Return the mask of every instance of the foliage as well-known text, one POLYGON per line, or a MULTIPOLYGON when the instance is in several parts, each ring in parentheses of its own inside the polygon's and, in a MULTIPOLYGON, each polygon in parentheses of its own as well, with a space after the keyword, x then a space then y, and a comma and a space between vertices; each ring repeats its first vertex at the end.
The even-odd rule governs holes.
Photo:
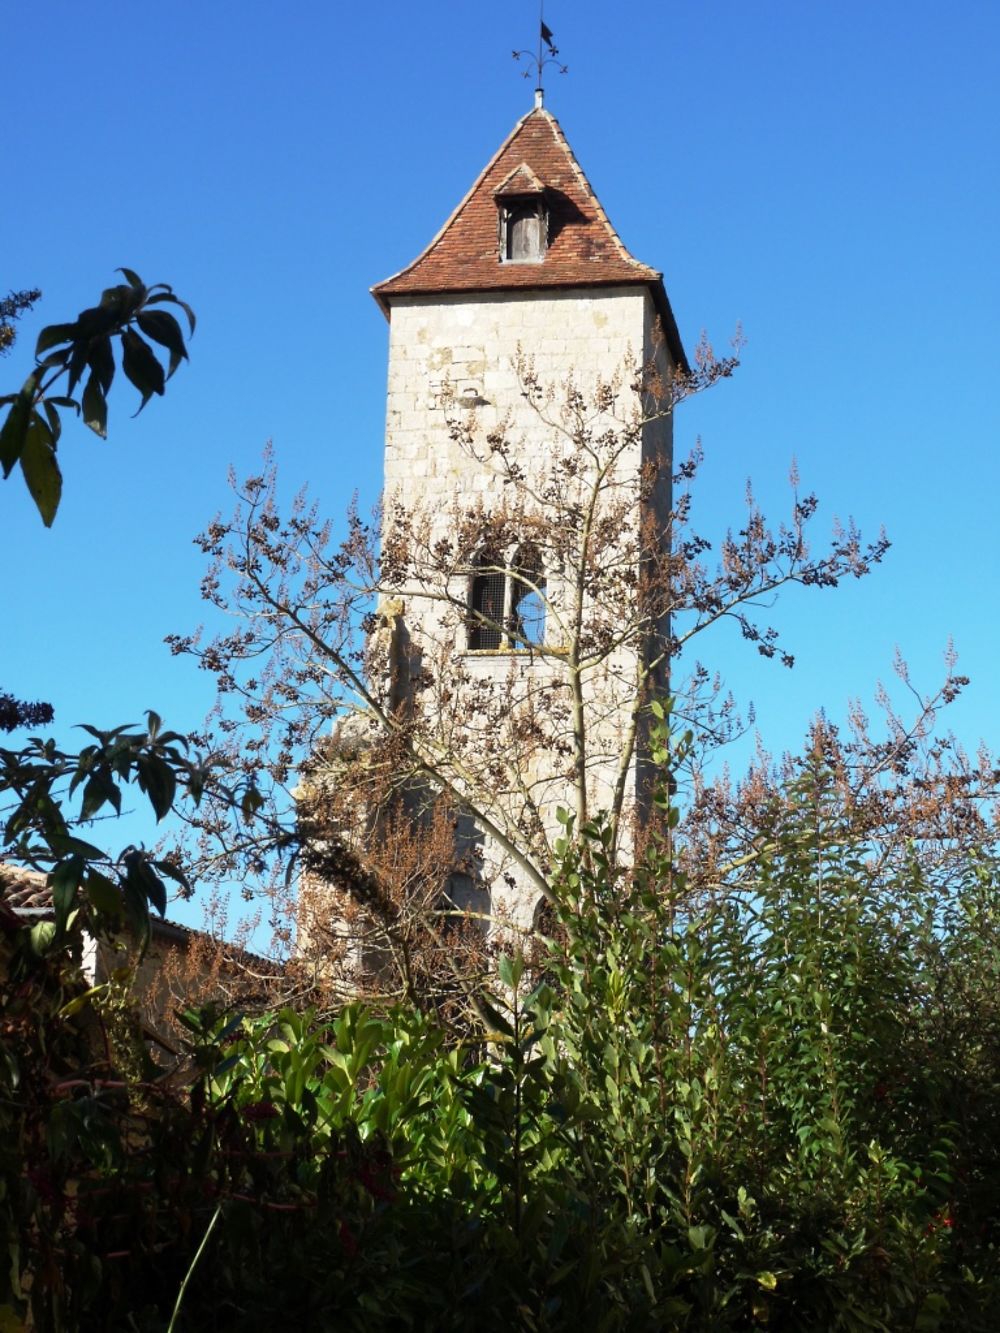
MULTIPOLYGON (((103 291, 99 305, 82 311, 75 322, 48 326, 40 332, 36 346, 36 364, 18 393, 0 396, 0 407, 8 408, 0 433, 0 464, 5 479, 19 462, 26 485, 46 526, 51 526, 61 498, 62 480, 56 456, 62 429, 61 410, 72 409, 101 438, 107 437, 107 397, 116 369, 113 339, 119 339, 122 371, 141 395, 140 412, 153 394, 162 395, 167 381, 187 355, 184 336, 176 318, 162 307, 164 303, 176 305, 185 313, 191 334, 195 327, 194 313, 165 283, 147 287, 133 270, 121 268, 126 281, 103 291), (147 339, 165 348, 169 359, 165 370, 147 339), (52 389, 66 375, 65 391, 53 394, 52 389), (86 374, 86 380, 79 400, 73 395, 86 374)), ((0 331, 11 326, 3 321, 4 313, 15 317, 32 303, 39 293, 12 294, 0 312, 0 331)))
MULTIPOLYGON (((591 387, 544 384, 527 356, 500 370, 517 409, 467 409, 443 392, 436 439, 467 488, 441 504, 392 492, 371 524, 352 509, 342 541, 302 493, 284 510, 273 467, 236 485, 237 512, 213 521, 199 540, 210 562, 202 593, 226 625, 218 636, 172 635, 173 651, 192 655, 217 682, 218 702, 203 739, 260 793, 252 823, 235 822, 209 799, 202 808, 196 864, 207 875, 279 885, 305 860, 298 924, 300 943, 312 935, 330 959, 329 921, 344 925, 341 964, 346 986, 401 998, 443 971, 436 961, 457 875, 478 918, 530 929, 533 913, 549 893, 560 806, 569 806, 581 828, 599 808, 607 811, 615 863, 628 864, 649 788, 647 709, 668 681, 699 738, 698 764, 743 726, 720 683, 689 657, 704 634, 729 623, 754 650, 792 665, 768 610, 778 592, 797 585, 819 591, 867 574, 889 545, 837 526, 828 544, 809 549, 818 501, 794 487, 788 521, 772 525, 749 494, 745 519, 716 549, 694 528, 690 490, 701 454, 673 466, 671 420, 679 403, 733 374, 737 358, 717 358, 704 342, 691 372, 631 362, 591 387), (509 590, 503 606, 470 608, 470 589, 486 578, 509 590), (400 826, 407 823, 417 874, 399 874, 400 826), (545 633, 533 636, 511 606, 529 598, 545 633), (442 818, 453 825, 447 847, 432 830, 442 818), (495 648, 478 654, 475 635, 488 635, 495 648)), ((473 988, 484 954, 454 950, 463 980, 473 988)))
POLYGON ((31 310, 41 296, 41 292, 37 289, 12 291, 4 298, 0 298, 0 355, 5 355, 10 351, 16 339, 16 321, 25 313, 31 310))
POLYGON ((32 703, 18 700, 6 691, 0 690, 0 731, 9 732, 21 727, 46 725, 52 722, 54 713, 51 705, 43 702, 32 703))
MULTIPOLYGON (((665 788, 656 798, 662 817, 634 874, 618 872, 605 818, 574 832, 569 815, 553 889, 558 927, 534 975, 517 953, 501 959, 494 993, 481 1001, 489 1036, 459 1038, 410 1006, 377 1014, 355 1003, 328 1019, 286 1011, 256 1021, 188 1014, 188 1081, 148 1077, 125 1086, 80 1053, 79 1077, 46 1082, 22 1046, 83 1041, 45 963, 16 950, 8 1048, 24 1072, 18 1122, 30 1172, 6 1193, 23 1212, 14 1270, 48 1274, 28 1292, 39 1328, 165 1329, 184 1290, 174 1328, 561 1329, 990 1329, 1000 1294, 997 1117, 1000 1112, 1000 923, 995 902, 1000 866, 988 848, 928 880, 915 843, 908 870, 890 885, 873 878, 834 774, 818 752, 785 790, 752 882, 729 894, 696 894, 674 852, 678 820, 665 788), (26 1022, 28 1005, 47 1016, 37 1031, 26 1022)), ((653 736, 658 759, 677 763, 689 740, 653 736)))
POLYGON ((37 950, 65 947, 67 932, 89 931, 95 938, 114 934, 124 920, 141 941, 148 939, 150 906, 163 915, 167 899, 166 878, 186 888, 189 880, 178 864, 131 845, 115 855, 78 836, 78 826, 90 824, 106 810, 121 814, 124 792, 132 784, 145 795, 158 821, 164 817, 183 793, 196 805, 204 789, 207 771, 199 759, 189 756, 187 740, 178 733, 163 729, 159 716, 150 710, 144 730, 120 726, 105 732, 88 725, 83 728, 94 740, 77 752, 62 751, 53 741, 34 737, 19 749, 0 748, 0 813, 4 819, 0 841, 1 857, 46 871, 52 894, 54 921, 36 926, 37 950))

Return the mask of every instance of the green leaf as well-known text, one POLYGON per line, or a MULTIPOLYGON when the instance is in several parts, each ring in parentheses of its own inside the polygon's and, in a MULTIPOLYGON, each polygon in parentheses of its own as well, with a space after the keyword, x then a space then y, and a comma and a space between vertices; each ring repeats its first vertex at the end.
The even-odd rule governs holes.
POLYGON ((85 821, 91 818, 109 801, 119 815, 121 811, 121 793, 106 772, 96 772, 89 777, 85 786, 81 806, 80 819, 85 821))
POLYGON ((20 464, 27 485, 45 526, 50 527, 57 511, 61 495, 62 483, 61 473, 56 460, 52 435, 46 422, 40 414, 34 413, 31 418, 20 455, 20 464))
POLYGON ((42 921, 35 924, 30 931, 30 939, 32 950, 36 955, 41 956, 45 954, 55 938, 56 932, 56 926, 54 922, 48 921, 42 921))
POLYGON ((93 907, 100 913, 106 916, 119 916, 122 910, 122 896, 116 884, 108 877, 101 872, 91 868, 88 873, 84 885, 85 892, 93 907))
POLYGON ((158 821, 164 818, 173 805, 176 793, 176 779, 173 771, 167 763, 155 756, 140 756, 137 762, 137 770, 139 786, 149 797, 158 821))
POLYGON ((121 272, 131 286, 135 288, 144 288, 143 282, 133 270, 125 267, 119 267, 116 271, 121 272))
POLYGON ((154 393, 162 395, 164 391, 164 371, 148 344, 131 329, 125 328, 121 334, 123 353, 122 367, 126 376, 142 395, 142 400, 136 415, 140 412, 154 393))
POLYGON ((188 355, 180 327, 176 319, 169 312, 144 310, 139 312, 137 316, 138 326, 147 336, 169 349, 170 357, 167 378, 172 376, 182 359, 187 359, 188 355))
POLYGON ((39 371, 29 375, 9 411, 0 434, 0 465, 3 469, 3 474, 6 478, 22 454, 31 419, 34 399, 39 380, 39 371))
POLYGON ((656 1294, 651 1275, 648 1267, 644 1262, 640 1264, 640 1271, 643 1282, 650 1301, 655 1303, 656 1299, 656 1294))
POLYGON ((240 807, 242 816, 247 823, 251 822, 257 811, 264 805, 264 799, 256 787, 251 785, 246 789, 241 800, 240 807))
MULTIPOLYGON (((145 288, 120 284, 103 291, 98 309, 112 322, 105 328, 108 333, 115 331, 115 327, 127 324, 133 317, 136 311, 145 299, 145 288)), ((101 332, 106 331, 102 327, 101 332)))
POLYGON ((102 983, 89 989, 73 998, 59 1010, 60 1017, 65 1018, 73 1017, 87 1007, 98 996, 104 994, 108 991, 108 983, 102 983))
POLYGON ((714 1231, 710 1226, 704 1225, 688 1227, 688 1241, 694 1251, 705 1251, 711 1247, 714 1236, 714 1231))
POLYGON ((85 865, 83 858, 78 855, 73 855, 57 865, 48 877, 55 912, 57 929, 60 933, 64 930, 84 873, 85 865))
POLYGON ((190 879, 180 868, 170 861, 158 860, 152 863, 156 870, 178 884, 189 893, 191 889, 190 879))
POLYGON ((778 1280, 775 1274, 769 1271, 763 1271, 756 1274, 756 1279, 759 1285, 766 1290, 772 1291, 776 1289, 778 1284, 778 1280))
POLYGON ((71 344, 40 359, 37 364, 37 369, 40 371, 49 369, 55 367, 65 367, 72 355, 74 349, 72 344, 71 344))
POLYGON ((149 305, 166 302, 174 304, 183 310, 188 320, 190 334, 194 335, 196 324, 196 318, 190 306, 171 292, 161 292, 150 297, 146 304, 149 305))
POLYGON ((93 371, 88 379, 83 395, 82 402, 84 424, 98 434, 102 439, 107 437, 107 403, 96 375, 93 371))
POLYGON ((512 1038, 514 1034, 511 1024, 487 998, 481 993, 476 1002, 481 1014, 492 1029, 512 1038))
POLYGON ((41 405, 43 409, 52 435, 53 443, 53 447, 57 447, 61 434, 62 425, 58 410, 51 400, 43 400, 41 405))
POLYGON ((60 855, 76 854, 82 856, 86 860, 99 860, 104 858, 105 854, 101 849, 73 835, 66 833, 51 833, 47 839, 54 852, 60 855))
POLYGON ((143 854, 135 853, 130 860, 129 875, 136 877, 136 882, 141 886, 146 898, 156 909, 161 917, 165 915, 167 903, 166 888, 150 863, 143 854))
POLYGON ((140 853, 132 852, 126 858, 127 871, 123 887, 124 905, 127 919, 132 930, 138 938, 141 950, 145 952, 150 936, 150 927, 147 886, 141 872, 142 858, 140 853))
POLYGON ((111 336, 93 340, 89 348, 87 362, 106 396, 110 388, 115 374, 115 364, 111 336))
POLYGON ((36 343, 35 354, 36 358, 40 358, 49 349, 60 344, 73 341, 76 335, 78 326, 75 322, 47 326, 41 330, 36 343))
POLYGON ((86 366, 89 353, 90 342, 89 338, 81 338, 73 343, 71 355, 69 361, 69 371, 67 387, 69 395, 73 394, 86 366))

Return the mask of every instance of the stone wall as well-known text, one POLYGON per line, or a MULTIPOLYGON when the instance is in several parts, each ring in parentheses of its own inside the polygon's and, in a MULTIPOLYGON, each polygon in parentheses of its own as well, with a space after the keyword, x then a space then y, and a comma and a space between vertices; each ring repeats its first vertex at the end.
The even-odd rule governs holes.
MULTIPOLYGON (((511 505, 531 506, 488 460, 476 462, 448 424, 471 423, 476 439, 483 442, 502 422, 530 485, 547 477, 560 450, 572 450, 572 440, 559 429, 560 409, 570 382, 589 396, 597 384, 622 373, 626 388, 638 367, 654 363, 667 383, 671 367, 647 287, 635 286, 557 291, 395 298, 392 303, 385 459, 386 501, 420 517, 421 539, 427 546, 453 535, 457 522, 477 504, 489 513, 511 505), (516 365, 526 357, 549 397, 534 405, 526 398, 516 365)), ((469 652, 461 615, 454 610, 470 581, 467 572, 450 580, 439 598, 418 579, 392 592, 402 598, 407 632, 431 677, 452 681, 451 697, 490 689, 503 706, 483 707, 480 736, 470 722, 470 749, 511 745, 503 730, 544 697, 556 700, 565 669, 556 655, 519 652, 469 652)), ((590 722, 590 786, 595 809, 608 803, 617 777, 622 730, 634 696, 637 667, 634 647, 619 650, 592 672, 586 684, 590 722)), ((644 501, 661 527, 670 507, 671 418, 648 423, 618 463, 625 487, 633 487, 634 505, 629 521, 640 522, 640 478, 656 473, 644 501)), ((555 808, 569 805, 565 753, 535 754, 504 792, 503 764, 497 764, 497 802, 536 807, 550 835, 556 831, 555 808)), ((482 840, 483 875, 491 882, 494 903, 524 927, 532 923, 539 895, 489 838, 482 840)), ((553 620, 569 597, 555 572, 546 571, 553 620)), ((441 690, 428 689, 421 698, 425 717, 444 706, 441 690)), ((630 801, 637 799, 635 766, 628 779, 630 801)), ((546 645, 553 649, 559 636, 547 623, 546 645)), ((605 425, 617 427, 610 413, 605 425)))

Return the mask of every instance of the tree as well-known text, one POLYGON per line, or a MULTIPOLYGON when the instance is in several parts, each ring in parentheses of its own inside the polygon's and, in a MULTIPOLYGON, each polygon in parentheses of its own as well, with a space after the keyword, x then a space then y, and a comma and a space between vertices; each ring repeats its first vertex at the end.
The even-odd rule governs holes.
POLYGON ((697 899, 670 847, 675 827, 669 777, 686 743, 661 721, 651 727, 650 754, 661 769, 653 801, 666 815, 624 877, 614 872, 609 821, 598 818, 558 845, 551 885, 559 931, 543 949, 539 978, 517 950, 502 955, 481 1009, 488 1028, 470 1041, 408 1005, 377 1013, 354 1003, 326 1016, 286 1010, 251 1019, 187 1012, 185 1056, 165 1079, 121 1070, 121 1046, 89 1045, 74 1012, 95 1014, 65 975, 16 948, 5 1010, 0 1215, 15 1243, 0 1280, 0 1315, 12 1323, 30 1301, 33 1326, 53 1333, 93 1327, 265 1329, 284 1324, 359 1329, 444 1328, 510 1329, 835 1329, 992 1329, 1000 1280, 997 1258, 998 969, 997 858, 986 850, 956 869, 945 894, 914 865, 907 881, 876 891, 864 873, 852 815, 821 753, 788 786, 747 895, 697 899))
POLYGON ((23 314, 31 310, 41 297, 41 291, 37 289, 10 291, 7 297, 0 299, 0 355, 7 355, 13 346, 17 335, 16 322, 23 314))
MULTIPOLYGON (((693 732, 681 780, 685 814, 672 836, 689 865, 692 893, 723 893, 764 848, 775 788, 760 767, 737 790, 709 776, 713 753, 742 727, 734 702, 692 653, 710 630, 731 623, 754 650, 789 667, 794 663, 767 611, 776 593, 793 585, 824 591, 869 572, 888 550, 884 535, 866 544, 855 529, 836 527, 828 546, 814 553, 807 541, 818 500, 794 487, 790 518, 772 528, 750 494, 745 517, 715 554, 691 523, 698 452, 674 470, 676 493, 668 505, 643 502, 666 492, 661 472, 634 464, 637 439, 685 398, 731 374, 736 359, 719 360, 703 344, 693 372, 659 384, 651 368, 627 364, 614 380, 584 388, 544 386, 526 359, 515 367, 526 401, 546 429, 549 446, 527 467, 511 422, 486 426, 452 399, 443 406, 452 442, 503 483, 501 502, 460 502, 445 516, 401 506, 391 495, 371 526, 352 510, 341 542, 302 494, 282 516, 272 466, 237 487, 237 513, 212 523, 200 541, 211 562, 203 594, 237 626, 205 644, 196 636, 174 636, 173 651, 193 654, 218 679, 220 710, 203 740, 250 783, 245 826, 235 829, 225 810, 198 814, 202 873, 259 880, 267 868, 283 902, 297 857, 305 868, 305 887, 339 885, 335 905, 318 893, 299 931, 318 948, 350 959, 354 936, 367 935, 379 988, 410 993, 452 984, 461 953, 448 933, 452 921, 503 916, 504 909, 476 886, 515 881, 529 905, 549 898, 560 805, 584 828, 601 812, 608 821, 607 857, 616 875, 625 874, 657 820, 647 768, 648 729, 670 685, 675 725, 693 732), (509 646, 502 669, 483 672, 467 649, 483 641, 509 646), (491 577, 509 588, 492 606, 476 590, 491 577), (404 825, 414 845, 401 853, 404 825)), ((963 809, 979 809, 992 786, 971 773, 945 781, 950 743, 929 740, 937 712, 964 683, 951 672, 940 694, 921 700, 915 724, 891 716, 888 739, 877 740, 860 716, 852 747, 825 748, 879 866, 893 865, 933 818, 961 820, 963 809)), ((530 927, 530 909, 507 925, 530 927)))
MULTIPOLYGON (((194 313, 165 283, 146 287, 134 271, 122 268, 126 282, 104 290, 99 304, 82 312, 75 322, 48 326, 41 331, 36 346, 36 364, 18 393, 0 396, 0 407, 8 408, 0 434, 0 462, 5 480, 18 462, 29 491, 46 527, 52 524, 61 498, 62 480, 56 457, 62 426, 60 411, 71 408, 101 439, 107 435, 107 395, 115 374, 113 339, 120 339, 122 371, 141 394, 140 412, 154 393, 160 395, 187 352, 180 325, 170 312, 159 308, 165 303, 176 305, 186 314, 191 334, 195 327, 194 313), (168 351, 166 371, 142 334, 168 351), (73 395, 86 372, 87 378, 79 400, 73 395), (65 375, 65 392, 51 392, 65 375)), ((13 340, 11 321, 30 308, 41 293, 13 293, 0 306, 0 350, 8 349, 13 340)))
MULTIPOLYGON (((113 931, 124 917, 141 940, 148 938, 150 905, 164 914, 167 900, 162 875, 186 886, 188 882, 179 867, 132 846, 116 858, 77 836, 76 825, 90 823, 106 804, 120 814, 123 786, 134 781, 147 796, 159 820, 171 809, 180 783, 197 803, 206 772, 197 758, 188 758, 185 738, 163 730, 159 716, 150 710, 145 731, 121 726, 102 731, 87 725, 93 741, 74 754, 35 737, 20 749, 0 748, 0 814, 4 815, 0 855, 48 872, 55 910, 54 928, 39 931, 39 942, 64 947, 70 925, 99 937, 113 931), (81 805, 75 819, 66 813, 66 804, 79 792, 81 805)), ((82 312, 74 323, 44 327, 36 343, 36 365, 19 393, 0 398, 8 409, 0 434, 0 458, 6 478, 19 461, 30 493, 47 527, 54 520, 62 488, 56 453, 61 431, 61 410, 72 409, 103 439, 107 429, 107 395, 115 374, 114 338, 120 340, 123 373, 142 394, 140 411, 154 392, 160 394, 187 352, 180 326, 162 304, 178 305, 194 332, 195 315, 166 283, 147 288, 133 270, 121 269, 127 283, 106 289, 98 306, 82 312), (137 329, 168 350, 167 371, 137 329), (63 375, 68 376, 64 395, 50 392, 63 375), (89 370, 80 402, 71 395, 89 370)), ((27 703, 0 689, 0 732, 47 725, 54 718, 51 703, 27 703)), ((0 303, 0 352, 8 352, 16 339, 15 321, 37 302, 40 291, 13 292, 0 303)))

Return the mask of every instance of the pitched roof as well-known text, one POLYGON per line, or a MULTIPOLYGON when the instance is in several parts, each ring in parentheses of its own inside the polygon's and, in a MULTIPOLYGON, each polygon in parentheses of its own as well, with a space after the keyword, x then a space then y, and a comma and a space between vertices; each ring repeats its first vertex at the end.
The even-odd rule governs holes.
POLYGON ((611 285, 644 284, 650 288, 674 361, 686 368, 687 361, 659 272, 637 261, 622 243, 575 158, 556 119, 545 108, 537 108, 521 119, 427 248, 407 267, 371 289, 388 318, 393 296, 611 285), (548 249, 538 263, 504 263, 499 260, 497 198, 510 193, 535 193, 542 187, 549 211, 548 249))
POLYGON ((5 862, 0 862, 0 899, 4 900, 15 912, 30 912, 34 911, 53 912, 52 893, 48 883, 47 875, 5 862))
MULTIPOLYGON (((19 919, 54 919, 55 912, 51 885, 46 874, 5 861, 0 861, 0 909, 6 909, 19 919)), ((150 912, 150 924, 153 937, 187 944, 194 938, 207 933, 160 916, 150 912)), ((238 959, 264 963, 273 968, 281 968, 281 964, 238 946, 227 945, 231 955, 238 959)))
POLYGON ((544 186, 535 173, 525 161, 513 169, 509 174, 493 192, 495 197, 512 196, 528 194, 540 194, 544 192, 544 186))

